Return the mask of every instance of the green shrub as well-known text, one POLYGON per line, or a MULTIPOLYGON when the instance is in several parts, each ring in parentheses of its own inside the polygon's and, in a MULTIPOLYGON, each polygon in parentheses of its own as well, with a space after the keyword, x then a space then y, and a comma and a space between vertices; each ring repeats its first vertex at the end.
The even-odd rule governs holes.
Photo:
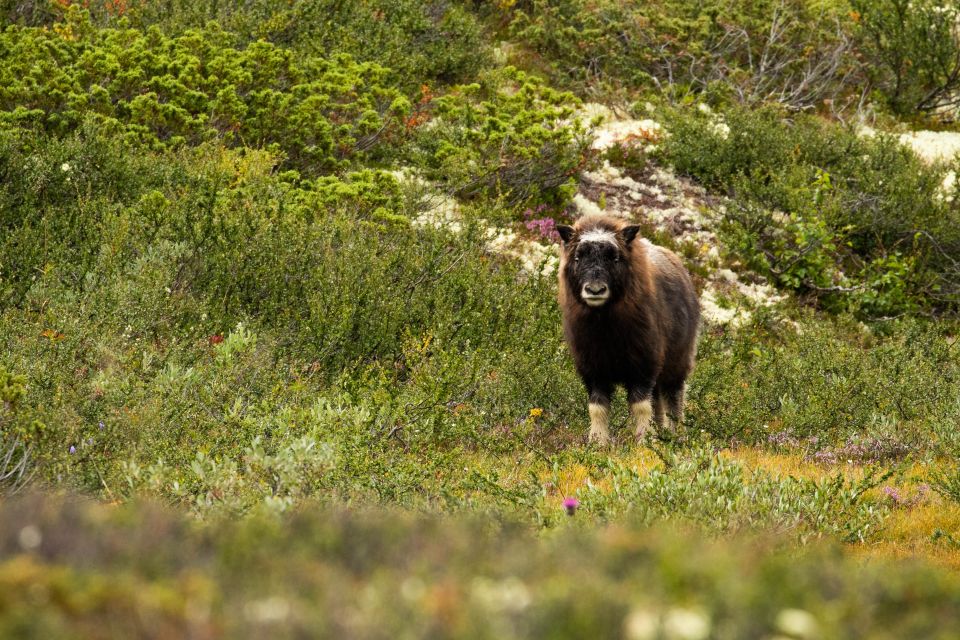
POLYGON ((775 477, 762 470, 747 471, 742 465, 705 449, 682 454, 667 451, 664 455, 665 467, 643 473, 612 462, 608 477, 613 487, 609 492, 594 488, 585 493, 584 508, 609 518, 625 512, 642 523, 651 523, 664 519, 688 519, 712 531, 731 531, 759 529, 789 532, 802 540, 817 536, 828 535, 851 542, 865 540, 878 530, 885 516, 884 508, 863 498, 866 491, 879 485, 886 476, 867 475, 862 481, 849 482, 840 474, 821 480, 775 477))
POLYGON ((517 3, 511 32, 543 57, 557 83, 573 83, 574 87, 655 88, 681 95, 690 90, 714 92, 727 98, 752 104, 774 101, 800 110, 820 106, 823 100, 844 98, 856 78, 857 65, 843 20, 847 18, 835 4, 798 1, 745 3, 662 0, 655 2, 588 2, 584 0, 535 0, 517 3))
POLYGON ((661 147, 662 157, 684 174, 692 175, 711 188, 724 192, 732 199, 723 216, 721 231, 732 255, 785 287, 816 298, 829 309, 854 311, 866 317, 893 316, 916 308, 953 309, 958 302, 957 265, 950 255, 960 249, 957 207, 945 199, 941 188, 946 168, 928 167, 891 137, 864 138, 813 116, 784 117, 780 111, 770 108, 757 110, 733 109, 722 116, 729 131, 716 125, 715 116, 682 109, 672 112, 670 134, 661 147))
POLYGON ((89 120, 103 130, 157 149, 218 138, 231 145, 272 146, 283 152, 289 165, 311 174, 330 172, 367 157, 382 139, 403 132, 402 124, 411 104, 387 82, 387 70, 375 64, 357 62, 345 55, 296 61, 292 52, 262 41, 238 48, 234 37, 215 25, 169 38, 156 29, 141 33, 122 24, 115 28, 95 29, 86 13, 72 8, 64 21, 49 29, 10 27, 0 37, 3 64, 0 79, 0 127, 21 127, 63 135, 89 120))
POLYGON ((900 455, 929 453, 933 427, 941 421, 945 427, 960 418, 955 397, 960 379, 949 337, 950 328, 923 322, 906 321, 888 330, 891 335, 885 338, 848 322, 809 318, 800 324, 797 332, 767 328, 762 317, 756 317, 753 325, 738 335, 714 334, 701 340, 697 368, 690 387, 688 422, 694 433, 702 429, 719 438, 753 444, 775 443, 780 436, 795 440, 801 452, 811 456, 855 436, 883 441, 889 438, 899 443, 900 455))
POLYGON ((453 83, 466 81, 489 60, 489 45, 482 36, 481 26, 471 13, 457 3, 404 0, 358 0, 347 2, 332 0, 293 0, 279 4, 271 0, 233 0, 201 3, 173 0, 158 2, 151 0, 66 0, 54 3, 50 0, 0 0, 0 16, 6 15, 10 22, 33 26, 52 26, 70 5, 80 5, 89 10, 97 26, 116 26, 121 19, 142 31, 156 26, 169 36, 179 36, 192 29, 201 29, 213 20, 235 35, 243 47, 260 39, 294 51, 303 56, 332 57, 337 54, 348 54, 359 60, 376 63, 392 70, 393 78, 410 91, 425 82, 453 83))
POLYGON ((850 0, 859 30, 860 48, 865 58, 865 67, 875 88, 890 109, 899 116, 935 113, 942 110, 949 114, 955 110, 957 105, 956 93, 960 85, 960 42, 957 37, 956 24, 960 10, 960 2, 889 0, 850 0))
POLYGON ((425 168, 426 175, 446 186, 447 190, 464 198, 483 196, 500 199, 513 206, 534 202, 564 203, 576 188, 577 173, 592 159, 588 137, 577 119, 571 122, 573 108, 579 102, 572 94, 556 91, 534 77, 509 67, 503 70, 481 76, 478 83, 453 88, 448 94, 437 98, 430 113, 432 121, 419 128, 411 156, 414 165, 425 168))
POLYGON ((26 378, 11 374, 0 363, 0 495, 17 490, 29 480, 33 472, 31 468, 31 456, 43 429, 42 423, 31 418, 32 412, 23 406, 26 378))

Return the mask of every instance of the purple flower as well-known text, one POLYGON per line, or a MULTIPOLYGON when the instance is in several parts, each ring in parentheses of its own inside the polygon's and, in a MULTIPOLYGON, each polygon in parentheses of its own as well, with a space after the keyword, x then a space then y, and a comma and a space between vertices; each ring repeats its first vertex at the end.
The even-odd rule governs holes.
POLYGON ((522 214, 525 219, 529 220, 535 216, 541 214, 548 209, 545 204, 539 204, 535 209, 527 208, 522 214))
POLYGON ((768 435, 768 442, 774 446, 783 447, 796 447, 799 443, 790 430, 784 430, 768 435))
POLYGON ((814 460, 819 463, 824 464, 832 464, 836 463, 837 459, 836 455, 833 451, 829 450, 822 450, 816 452, 813 456, 814 460))
POLYGON ((562 503, 567 515, 571 516, 574 515, 579 505, 579 501, 575 498, 565 498, 562 503))
POLYGON ((69 449, 69 452, 71 455, 76 453, 76 447, 72 445, 71 445, 69 449))
POLYGON ((103 421, 100 421, 98 424, 98 429, 102 431, 105 427, 105 425, 103 421))
POLYGON ((560 237, 556 227, 555 219, 549 218, 536 219, 529 220, 524 224, 528 230, 537 234, 541 239, 545 239, 556 242, 560 237))
POLYGON ((882 492, 893 502, 897 504, 903 503, 903 499, 900 493, 895 487, 890 486, 886 486, 882 488, 882 492))

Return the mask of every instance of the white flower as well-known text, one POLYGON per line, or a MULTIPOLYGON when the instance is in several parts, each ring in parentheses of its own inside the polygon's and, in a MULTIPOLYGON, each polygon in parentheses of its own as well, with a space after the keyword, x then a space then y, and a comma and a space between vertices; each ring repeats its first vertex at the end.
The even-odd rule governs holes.
POLYGON ((814 616, 810 613, 804 610, 798 609, 784 609, 779 612, 776 619, 776 625, 779 631, 790 636, 798 638, 810 638, 815 637, 818 631, 818 625, 814 616))
POLYGON ((281 597, 277 596, 272 596, 267 598, 246 603, 244 607, 244 613, 247 619, 253 622, 262 623, 274 623, 281 622, 289 617, 291 611, 291 607, 288 601, 281 597))
POLYGON ((710 621, 704 613, 693 609, 675 608, 668 611, 664 619, 663 628, 667 638, 678 640, 704 640, 709 636, 710 628, 710 621))
POLYGON ((61 164, 60 168, 62 172, 67 172, 71 171, 71 166, 69 163, 65 162, 61 164))
POLYGON ((34 525, 27 525, 21 529, 18 535, 18 541, 21 548, 28 551, 33 550, 40 546, 42 539, 42 535, 39 528, 34 525))
POLYGON ((659 623, 657 614, 648 610, 635 608, 626 617, 624 621, 624 637, 628 640, 654 640, 657 635, 659 623))

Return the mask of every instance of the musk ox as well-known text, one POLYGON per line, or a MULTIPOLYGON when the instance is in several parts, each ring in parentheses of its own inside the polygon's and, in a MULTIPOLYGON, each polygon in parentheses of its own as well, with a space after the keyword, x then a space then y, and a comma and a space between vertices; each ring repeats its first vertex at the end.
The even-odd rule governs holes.
POLYGON ((611 396, 618 385, 626 388, 631 423, 638 439, 642 438, 650 428, 652 417, 660 425, 670 428, 670 416, 676 422, 682 421, 686 381, 693 368, 699 323, 698 299, 688 273, 674 253, 637 236, 640 228, 618 218, 593 215, 580 218, 574 226, 558 225, 563 244, 559 273, 559 301, 562 312, 564 333, 577 369, 589 395, 590 442, 609 442, 609 412, 611 396))

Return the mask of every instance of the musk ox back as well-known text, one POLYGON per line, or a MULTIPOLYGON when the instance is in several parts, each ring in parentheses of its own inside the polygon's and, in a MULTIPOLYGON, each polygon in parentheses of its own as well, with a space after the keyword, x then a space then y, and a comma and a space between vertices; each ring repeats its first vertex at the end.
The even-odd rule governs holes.
POLYGON ((558 226, 563 243, 559 274, 559 301, 562 312, 564 332, 578 372, 589 394, 590 442, 605 443, 609 441, 608 419, 611 397, 617 385, 626 388, 632 424, 638 439, 647 434, 653 417, 659 425, 670 427, 670 418, 677 422, 682 420, 686 380, 693 369, 699 321, 698 299, 688 273, 674 253, 638 237, 639 227, 617 218, 602 216, 585 216, 573 226, 558 226))

